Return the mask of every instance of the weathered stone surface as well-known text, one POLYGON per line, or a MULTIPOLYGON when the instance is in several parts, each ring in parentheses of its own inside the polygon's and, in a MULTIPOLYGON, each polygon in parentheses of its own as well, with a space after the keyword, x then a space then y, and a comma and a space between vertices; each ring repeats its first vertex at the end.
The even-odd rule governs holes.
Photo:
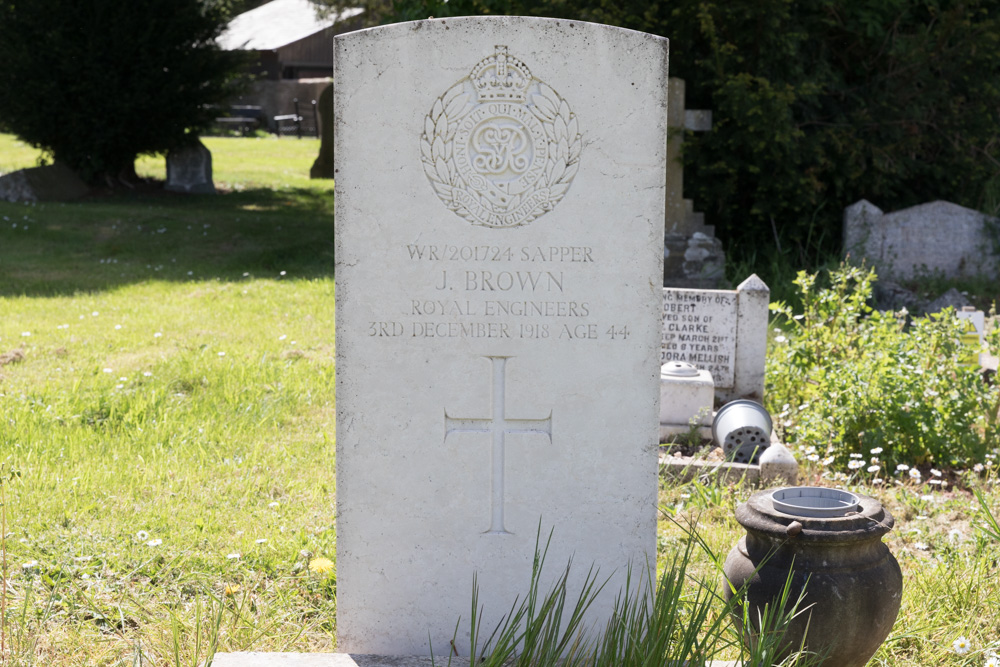
POLYGON ((932 301, 928 303, 925 309, 927 313, 936 313, 950 307, 959 312, 966 307, 972 306, 972 302, 963 294, 955 288, 953 286, 932 301))
POLYGON ((714 383, 711 373, 705 370, 701 370, 686 362, 671 361, 661 366, 660 387, 660 442, 664 442, 672 436, 685 434, 696 428, 705 437, 710 437, 714 399, 714 383))
POLYGON ((611 580, 591 610, 594 628, 608 617, 630 561, 642 568, 655 557, 659 365, 666 133, 667 40, 636 32, 574 21, 484 16, 397 24, 340 36, 335 41, 337 332, 337 484, 338 648, 351 652, 405 655, 447 654, 460 615, 456 645, 466 652, 473 574, 477 576, 484 626, 491 629, 529 585, 538 529, 543 539, 555 528, 546 567, 553 578, 574 554, 574 590, 592 564, 611 580))
POLYGON ((663 288, 663 328, 661 362, 678 361, 690 363, 711 373, 716 387, 730 388, 734 385, 737 326, 737 292, 730 290, 703 290, 663 288))
POLYGON ((904 309, 911 314, 918 314, 923 313, 926 307, 926 301, 922 299, 913 291, 893 281, 880 279, 873 285, 873 304, 876 309, 883 311, 891 311, 896 312, 904 309))
POLYGON ((665 230, 666 234, 677 234, 686 238, 696 231, 712 233, 712 227, 705 229, 703 213, 694 213, 692 200, 684 199, 682 151, 684 131, 707 131, 711 129, 711 111, 699 110, 685 110, 685 95, 686 85, 683 79, 671 77, 669 83, 668 126, 670 130, 668 140, 666 183, 667 195, 665 230))
POLYGON ((674 288, 663 288, 663 327, 661 341, 661 364, 670 361, 684 361, 711 372, 715 385, 717 403, 746 398, 762 402, 765 364, 769 289, 754 273, 735 290, 705 290, 674 288))
POLYGON ((323 178, 330 179, 334 178, 334 129, 333 106, 333 85, 329 84, 322 92, 317 103, 319 114, 319 128, 321 140, 320 152, 310 170, 310 179, 323 178))
POLYGON ((212 194, 216 192, 212 176, 212 160, 211 153, 199 139, 196 144, 173 150, 168 153, 166 159, 167 178, 164 189, 175 192, 197 194, 212 194))
POLYGON ((1000 220, 950 202, 937 201, 886 214, 871 202, 862 199, 844 210, 844 251, 855 262, 865 261, 875 267, 879 277, 888 280, 907 280, 922 275, 940 274, 947 278, 972 277, 980 275, 995 275, 1000 268, 1000 220))
MULTIPOLYGON (((243 652, 235 653, 218 653, 213 661, 213 667, 431 667, 434 663, 430 657, 418 656, 389 656, 337 653, 311 653, 243 652)), ((439 657, 437 664, 443 664, 439 657)), ((445 657, 444 664, 448 661, 445 657)))
POLYGON ((750 608, 743 610, 753 626, 745 629, 744 643, 752 642, 761 609, 778 599, 786 582, 790 582, 790 598, 795 600, 804 589, 803 607, 812 610, 796 617, 787 628, 779 658, 804 644, 808 650, 827 654, 823 663, 829 667, 863 667, 889 633, 900 609, 903 581, 900 567, 881 538, 893 528, 894 518, 876 499, 860 494, 856 512, 832 518, 813 518, 785 513, 774 508, 770 489, 755 493, 736 508, 736 519, 748 532, 730 552, 724 566, 724 575, 733 587, 724 584, 722 593, 726 601, 733 597, 733 591, 747 585, 747 599, 737 601, 738 605, 748 604, 750 608))
MULTIPOLYGON (((724 282, 725 274, 725 255, 721 241, 707 232, 712 227, 702 226, 703 231, 698 231, 688 234, 667 233, 665 238, 664 261, 664 285, 670 287, 705 289, 714 289, 724 282)), ((691 200, 685 200, 689 206, 691 200)))
POLYGON ((758 463, 760 467, 761 484, 765 486, 794 485, 798 482, 798 464, 793 454, 785 445, 773 441, 760 455, 758 463))
MULTIPOLYGON (((448 665, 448 658, 439 656, 434 663, 430 657, 416 656, 390 656, 334 654, 273 653, 242 652, 238 653, 217 653, 213 662, 213 667, 431 667, 435 664, 440 665, 448 665)), ((738 667, 739 663, 732 661, 712 661, 707 667, 738 667)))
POLYGON ((68 167, 61 163, 19 170, 0 176, 0 200, 12 202, 68 201, 81 198, 89 193, 89 187, 68 167))
POLYGON ((683 165, 681 159, 684 131, 710 131, 712 122, 712 112, 708 110, 685 110, 685 80, 670 77, 669 84, 668 126, 670 130, 668 141, 667 168, 667 200, 665 224, 664 273, 664 286, 687 288, 717 288, 723 284, 725 257, 721 242, 714 237, 714 227, 704 224, 704 214, 694 212, 692 200, 684 198, 683 165))

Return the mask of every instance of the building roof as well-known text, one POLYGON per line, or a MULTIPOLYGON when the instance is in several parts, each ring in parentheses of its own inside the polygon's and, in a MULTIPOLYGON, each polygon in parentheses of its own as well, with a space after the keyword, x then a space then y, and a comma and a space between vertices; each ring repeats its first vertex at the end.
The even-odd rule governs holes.
POLYGON ((230 22, 225 30, 218 38, 218 43, 223 50, 274 50, 305 38, 331 27, 338 21, 360 14, 364 10, 360 7, 350 8, 337 15, 321 18, 317 17, 316 5, 308 0, 272 0, 272 1, 237 16, 230 22))

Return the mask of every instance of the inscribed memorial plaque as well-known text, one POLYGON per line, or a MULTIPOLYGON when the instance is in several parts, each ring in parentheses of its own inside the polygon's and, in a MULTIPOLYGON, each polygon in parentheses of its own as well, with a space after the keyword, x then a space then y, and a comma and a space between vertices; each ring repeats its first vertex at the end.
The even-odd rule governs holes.
POLYGON ((710 372, 717 387, 733 387, 737 324, 737 295, 735 291, 664 288, 663 293, 663 321, 661 363, 672 361, 685 361, 710 372))
POLYGON ((446 655, 460 615, 458 649, 466 651, 473 573, 489 630, 528 587, 539 525, 544 539, 554 527, 547 567, 555 577, 572 554, 577 587, 592 563, 612 579, 593 608, 593 623, 606 621, 630 563, 641 569, 655 561, 659 366, 666 132, 667 42, 659 37, 596 24, 520 17, 477 17, 394 24, 335 38, 337 457, 338 650, 358 653, 446 655))

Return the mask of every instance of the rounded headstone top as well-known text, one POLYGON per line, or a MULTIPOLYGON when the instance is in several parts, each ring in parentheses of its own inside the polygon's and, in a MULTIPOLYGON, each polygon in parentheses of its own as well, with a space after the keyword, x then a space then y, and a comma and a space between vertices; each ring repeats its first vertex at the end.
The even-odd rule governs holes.
POLYGON ((693 377, 699 374, 698 368, 688 362, 678 361, 671 361, 661 366, 661 377, 693 377))

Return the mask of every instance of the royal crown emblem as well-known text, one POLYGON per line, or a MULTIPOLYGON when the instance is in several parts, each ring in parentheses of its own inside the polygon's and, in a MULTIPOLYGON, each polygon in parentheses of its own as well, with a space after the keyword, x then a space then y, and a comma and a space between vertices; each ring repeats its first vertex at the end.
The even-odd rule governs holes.
POLYGON ((434 102, 430 113, 425 119, 420 148, 424 170, 437 195, 448 208, 475 225, 494 227, 513 227, 527 224, 554 208, 567 192, 578 167, 582 144, 576 116, 562 97, 548 85, 534 77, 524 62, 509 54, 507 46, 499 45, 492 54, 475 65, 468 75, 450 88, 434 102))

